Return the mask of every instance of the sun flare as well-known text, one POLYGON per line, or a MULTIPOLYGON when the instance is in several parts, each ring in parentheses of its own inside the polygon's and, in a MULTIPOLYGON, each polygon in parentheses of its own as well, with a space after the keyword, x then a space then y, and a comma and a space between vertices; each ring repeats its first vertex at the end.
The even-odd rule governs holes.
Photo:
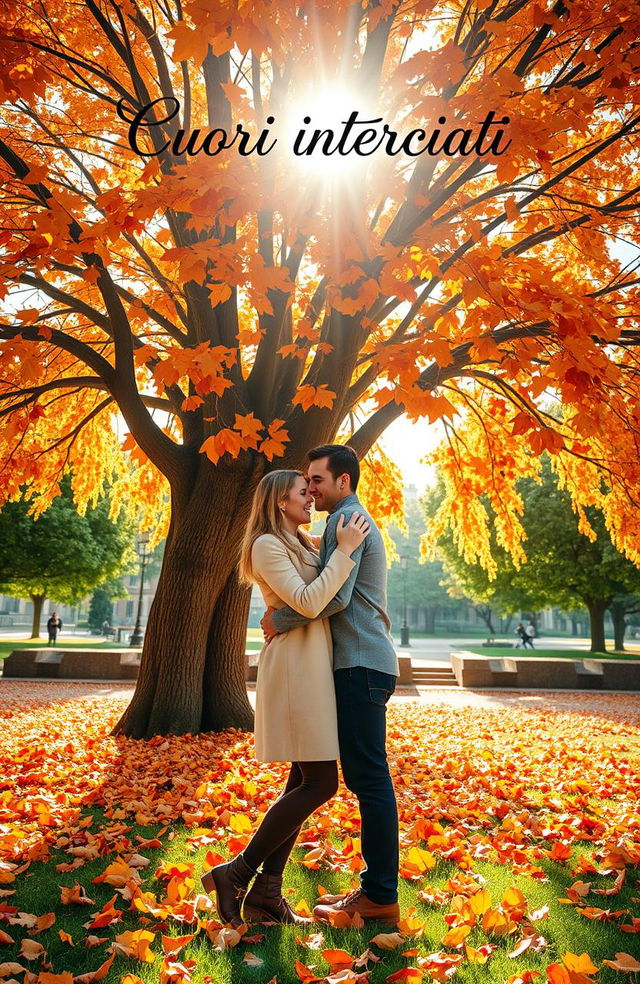
POLYGON ((292 163, 303 173, 333 182, 354 177, 355 173, 364 169, 368 158, 355 153, 349 145, 341 146, 340 138, 349 122, 349 117, 356 112, 359 128, 365 122, 381 118, 373 102, 352 86, 337 84, 306 87, 291 106, 285 121, 287 152, 292 163))

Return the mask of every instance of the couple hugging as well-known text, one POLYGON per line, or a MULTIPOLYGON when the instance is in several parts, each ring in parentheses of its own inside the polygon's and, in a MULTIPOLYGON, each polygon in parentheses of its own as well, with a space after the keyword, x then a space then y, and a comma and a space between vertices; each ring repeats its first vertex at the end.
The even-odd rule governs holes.
POLYGON ((256 489, 250 520, 241 550, 240 573, 245 582, 258 583, 268 609, 262 621, 266 641, 260 654, 256 689, 255 756, 261 762, 292 762, 286 785, 243 852, 229 862, 215 867, 201 879, 206 892, 215 892, 220 919, 236 927, 249 920, 296 924, 311 922, 295 913, 282 895, 283 870, 305 820, 338 791, 338 757, 346 786, 357 796, 361 817, 361 846, 365 867, 361 874, 361 887, 344 895, 322 897, 314 909, 314 918, 327 923, 336 911, 395 924, 399 918, 397 895, 399 854, 397 806, 386 757, 386 704, 395 688, 398 666, 386 612, 386 556, 381 534, 356 497, 360 469, 355 452, 349 446, 327 445, 310 450, 307 474, 291 470, 274 471, 264 477, 256 489), (314 501, 318 510, 329 512, 325 533, 319 540, 299 530, 309 522, 314 501))

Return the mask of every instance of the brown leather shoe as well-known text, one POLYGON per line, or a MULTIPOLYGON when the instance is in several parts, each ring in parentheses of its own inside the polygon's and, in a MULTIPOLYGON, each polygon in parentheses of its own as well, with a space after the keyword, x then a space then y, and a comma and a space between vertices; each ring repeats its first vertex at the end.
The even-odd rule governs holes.
POLYGON ((222 922, 237 928, 243 924, 241 908, 249 883, 256 873, 247 863, 241 853, 235 858, 229 862, 218 865, 203 874, 201 882, 208 895, 215 891, 217 911, 222 922))
POLYGON ((243 914, 246 922, 259 922, 268 921, 282 924, 299 925, 306 925, 313 921, 309 918, 296 914, 282 894, 282 875, 278 875, 260 872, 256 878, 244 901, 243 914))
POLYGON ((330 914, 343 912, 352 917, 357 913, 365 920, 376 920, 394 925, 400 920, 400 911, 398 902, 384 905, 373 902, 359 888, 348 893, 336 902, 323 904, 318 904, 314 907, 313 914, 318 921, 325 922, 330 922, 330 914))

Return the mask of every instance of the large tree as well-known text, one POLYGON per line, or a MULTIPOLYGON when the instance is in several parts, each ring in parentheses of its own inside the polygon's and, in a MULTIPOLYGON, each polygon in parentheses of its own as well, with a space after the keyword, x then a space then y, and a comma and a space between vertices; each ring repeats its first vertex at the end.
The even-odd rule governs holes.
POLYGON ((638 211, 638 9, 620 0, 453 0, 398 0, 214 3, 191 0, 14 0, 0 5, 2 116, 0 127, 2 280, 7 283, 0 373, 0 497, 10 499, 25 482, 41 508, 54 497, 61 473, 71 465, 80 497, 115 470, 124 495, 139 495, 151 525, 165 506, 166 551, 135 694, 117 730, 135 736, 252 725, 242 663, 249 594, 236 580, 238 548, 255 484, 269 468, 302 465, 307 447, 344 434, 363 457, 394 418, 469 415, 482 423, 489 449, 448 470, 449 491, 468 520, 459 529, 487 561, 487 538, 473 501, 488 488, 504 517, 510 510, 521 448, 552 450, 577 502, 589 496, 595 474, 610 486, 608 521, 618 541, 637 551, 638 523, 629 494, 637 485, 637 276, 609 251, 610 242, 632 238, 638 211), (414 127, 460 129, 433 153, 345 157, 349 170, 330 169, 337 157, 295 157, 287 151, 290 113, 295 130, 319 93, 328 100, 313 121, 381 117, 403 137, 414 127), (271 153, 245 155, 245 138, 219 154, 221 133, 205 139, 209 155, 199 149, 207 130, 244 124, 255 138, 272 116, 279 144, 271 153), (506 117, 507 152, 496 157, 464 136, 491 113, 506 117), (567 408, 562 427, 539 408, 541 395, 551 388, 567 408), (131 148, 128 123, 137 112, 145 118, 131 148), (121 462, 123 451, 139 464, 132 477, 121 462))
POLYGON ((110 520, 111 501, 108 494, 101 497, 81 515, 74 504, 69 475, 62 479, 60 492, 49 508, 36 518, 31 513, 31 504, 25 498, 5 503, 0 512, 0 592, 31 600, 33 604, 32 639, 40 636, 42 608, 46 598, 74 606, 97 586, 135 567, 134 541, 136 528, 133 514, 121 512, 117 520, 110 520))

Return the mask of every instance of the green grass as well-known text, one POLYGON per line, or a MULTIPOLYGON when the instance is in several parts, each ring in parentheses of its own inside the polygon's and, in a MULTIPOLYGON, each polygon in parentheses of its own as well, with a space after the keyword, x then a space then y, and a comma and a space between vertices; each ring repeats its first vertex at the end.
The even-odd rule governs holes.
MULTIPOLYGON (((20 649, 34 649, 47 648, 47 638, 28 640, 4 637, 0 639, 0 660, 6 658, 12 651, 20 649)), ((58 638, 57 647, 66 649, 79 648, 88 648, 102 650, 108 650, 126 648, 124 644, 115 644, 111 641, 95 642, 84 641, 75 637, 67 637, 63 636, 58 638)))
POLYGON ((619 659, 640 661, 640 652, 620 652, 592 653, 587 650, 544 649, 540 648, 530 649, 510 649, 489 647, 485 648, 469 647, 468 651, 480 656, 509 658, 513 657, 575 659, 581 660, 586 659, 619 659))
MULTIPOLYGON (((534 924, 550 945, 538 953, 528 951, 513 960, 507 956, 520 934, 490 941, 499 943, 486 965, 463 963, 454 977, 457 981, 502 984, 509 975, 527 969, 541 970, 543 982, 546 965, 560 959, 567 950, 577 954, 588 952, 597 965, 618 951, 638 952, 635 938, 620 931, 618 922, 592 922, 558 900, 574 880, 567 866, 543 859, 540 863, 548 878, 546 884, 527 876, 515 876, 506 865, 477 860, 473 869, 484 879, 494 905, 499 905, 504 890, 515 885, 527 897, 529 912, 548 904, 549 918, 534 924)), ((155 920, 144 926, 138 914, 129 911, 118 894, 115 905, 124 910, 121 922, 102 930, 85 930, 82 925, 116 893, 111 885, 91 883, 115 858, 114 854, 103 856, 72 872, 58 873, 55 864, 69 860, 69 855, 55 849, 47 863, 36 863, 15 881, 16 893, 6 901, 23 912, 39 914, 55 911, 57 921, 52 928, 33 938, 44 944, 53 973, 68 971, 76 975, 94 970, 106 959, 109 942, 124 930, 157 929, 155 920), (60 885, 70 886, 80 880, 95 905, 63 906, 60 902, 60 885), (108 941, 92 950, 81 943, 90 931, 108 941), (59 928, 70 934, 76 945, 72 947, 59 939, 59 928)), ((275 976, 283 984, 296 981, 295 960, 315 966, 318 977, 330 971, 320 952, 298 945, 295 938, 321 931, 324 935, 324 948, 341 948, 356 956, 363 952, 377 932, 389 932, 387 927, 370 923, 362 930, 340 930, 315 924, 308 927, 251 927, 248 934, 264 933, 264 941, 245 944, 223 953, 215 952, 203 931, 183 950, 178 960, 195 959, 194 984, 209 976, 215 984, 262 984, 275 976), (242 961, 248 949, 265 961, 261 968, 249 968, 242 961)), ((418 888, 444 888, 448 878, 458 873, 454 863, 439 860, 435 869, 419 884, 400 879, 400 903, 404 915, 414 906, 418 917, 428 922, 424 934, 395 951, 375 950, 382 960, 371 967, 371 984, 381 984, 389 974, 414 963, 400 953, 415 946, 421 956, 444 949, 439 942, 448 928, 444 918, 450 907, 435 907, 418 899, 418 888)), ((195 876, 199 877, 206 848, 190 851, 187 839, 191 832, 181 824, 173 825, 174 839, 161 848, 140 850, 152 863, 141 872, 143 890, 164 894, 153 873, 160 862, 195 862, 195 876)), ((349 875, 325 870, 314 872, 290 862, 285 885, 293 904, 303 898, 313 908, 319 882, 331 892, 348 887, 349 875)), ((147 984, 158 982, 161 952, 159 931, 152 948, 157 960, 152 965, 117 957, 106 978, 106 984, 118 984, 124 973, 133 972, 147 984)), ((615 898, 591 895, 583 904, 638 912, 631 897, 638 893, 632 875, 615 898)), ((20 940, 30 937, 25 927, 4 925, 16 943, 2 946, 0 961, 27 962, 19 957, 20 940)), ((127 837, 135 842, 135 836, 152 837, 159 827, 127 825, 127 837)), ((191 934, 194 927, 172 921, 160 931, 172 936, 191 934)), ((478 925, 468 937, 468 944, 478 947, 490 939, 478 925)), ((99 809, 91 809, 93 831, 111 823, 99 809)), ((620 979, 613 970, 603 967, 598 978, 599 984, 614 984, 620 979)), ((598 878, 593 887, 609 887, 613 878, 598 878)), ((572 861, 587 848, 576 847, 572 861)), ((296 850, 293 858, 302 858, 303 850, 296 850)))

